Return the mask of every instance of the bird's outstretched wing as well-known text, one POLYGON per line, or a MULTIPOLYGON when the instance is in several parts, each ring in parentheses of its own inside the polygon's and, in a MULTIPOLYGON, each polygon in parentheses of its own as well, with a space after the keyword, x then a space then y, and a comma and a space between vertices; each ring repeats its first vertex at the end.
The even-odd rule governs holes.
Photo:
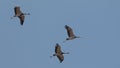
POLYGON ((57 43, 55 47, 55 52, 57 55, 58 60, 59 58, 60 64, 64 59, 64 57, 62 53, 60 45, 57 43))
POLYGON ((61 53, 61 48, 59 44, 57 43, 55 47, 55 53, 61 53))
POLYGON ((74 36, 74 34, 72 28, 66 25, 65 26, 65 27, 67 31, 68 36, 70 37, 74 36))
POLYGON ((60 55, 57 55, 58 60, 59 58, 60 64, 64 59, 64 58, 63 54, 58 54, 60 55))
POLYGON ((24 15, 20 15, 19 17, 20 21, 20 24, 23 25, 25 17, 24 15))
POLYGON ((15 15, 21 14, 20 7, 18 6, 17 5, 14 9, 15 15))

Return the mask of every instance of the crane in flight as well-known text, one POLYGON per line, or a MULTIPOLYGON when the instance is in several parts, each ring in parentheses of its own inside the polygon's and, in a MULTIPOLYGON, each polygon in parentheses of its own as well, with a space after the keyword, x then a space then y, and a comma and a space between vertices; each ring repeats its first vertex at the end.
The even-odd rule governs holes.
POLYGON ((19 6, 15 6, 14 8, 14 11, 15 15, 11 18, 16 17, 18 17, 20 20, 20 24, 23 25, 25 17, 25 15, 30 15, 30 13, 24 13, 21 11, 19 6))
MULTIPOLYGON (((67 37, 66 40, 72 40, 76 38, 81 38, 78 36, 74 35, 74 33, 71 27, 67 25, 65 25, 65 29, 67 30, 68 39, 67 37)), ((65 42, 65 41, 64 40, 64 42, 65 42)))
POLYGON ((53 54, 53 56, 57 56, 58 60, 59 58, 60 64, 64 59, 64 55, 62 54, 69 54, 69 52, 65 52, 67 53, 61 51, 61 48, 59 44, 57 43, 56 42, 55 50, 55 54, 53 54))

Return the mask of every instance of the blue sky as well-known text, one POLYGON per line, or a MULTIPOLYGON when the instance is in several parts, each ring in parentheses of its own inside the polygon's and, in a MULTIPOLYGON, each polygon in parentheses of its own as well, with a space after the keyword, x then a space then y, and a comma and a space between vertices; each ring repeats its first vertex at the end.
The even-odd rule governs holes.
POLYGON ((120 26, 120 1, 118 0, 58 0, 60 1, 54 0, 28 0, 30 1, 24 0, 1 0, 0 3, 0 16, 1 20, 0 27, 0 68, 77 68, 120 68, 120 53, 119 55, 120 49, 120 33, 119 28, 120 30, 119 24, 120 26), (63 62, 59 64, 59 60, 55 57, 51 58, 48 56, 51 56, 54 52, 54 47, 57 42, 61 45, 63 51, 68 52, 70 52, 70 54, 64 56, 65 58, 63 62), (14 14, 14 10, 13 10, 15 6, 20 6, 22 11, 28 13, 32 14, 31 15, 25 17, 25 21, 23 26, 20 25, 19 20, 18 18, 10 19, 14 14), (83 37, 84 38, 79 39, 75 39, 71 41, 66 41, 68 42, 64 43, 63 42, 67 36, 66 31, 64 27, 64 25, 68 25, 72 27, 75 33, 75 35, 83 37))

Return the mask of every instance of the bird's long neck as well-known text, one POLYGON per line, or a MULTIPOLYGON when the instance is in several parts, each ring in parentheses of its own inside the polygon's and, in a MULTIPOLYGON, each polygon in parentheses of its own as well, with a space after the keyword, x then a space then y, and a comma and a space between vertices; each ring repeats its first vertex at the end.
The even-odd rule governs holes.
POLYGON ((56 52, 54 55, 53 53, 53 56, 57 56, 56 52))

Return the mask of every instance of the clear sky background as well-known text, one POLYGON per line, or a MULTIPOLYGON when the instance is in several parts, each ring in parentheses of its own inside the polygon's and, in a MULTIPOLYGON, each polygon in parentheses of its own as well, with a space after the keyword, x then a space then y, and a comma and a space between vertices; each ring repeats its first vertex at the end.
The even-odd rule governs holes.
POLYGON ((120 0, 28 0, 0 0, 0 68, 120 68, 120 0), (55 57, 51 58, 48 56, 51 56, 54 52, 54 48, 56 43, 60 44, 64 52, 70 52, 70 54, 66 55, 64 55, 65 59, 62 63, 59 63, 59 60, 55 57), (14 7, 16 6, 20 6, 22 11, 26 13, 30 13, 31 15, 30 16, 26 16, 23 26, 20 25, 19 20, 18 18, 10 19, 14 14, 14 7), (63 42, 67 36, 66 29, 65 31, 64 25, 68 25, 72 27, 75 33, 75 35, 83 37, 83 38, 71 40, 64 43, 63 42))

